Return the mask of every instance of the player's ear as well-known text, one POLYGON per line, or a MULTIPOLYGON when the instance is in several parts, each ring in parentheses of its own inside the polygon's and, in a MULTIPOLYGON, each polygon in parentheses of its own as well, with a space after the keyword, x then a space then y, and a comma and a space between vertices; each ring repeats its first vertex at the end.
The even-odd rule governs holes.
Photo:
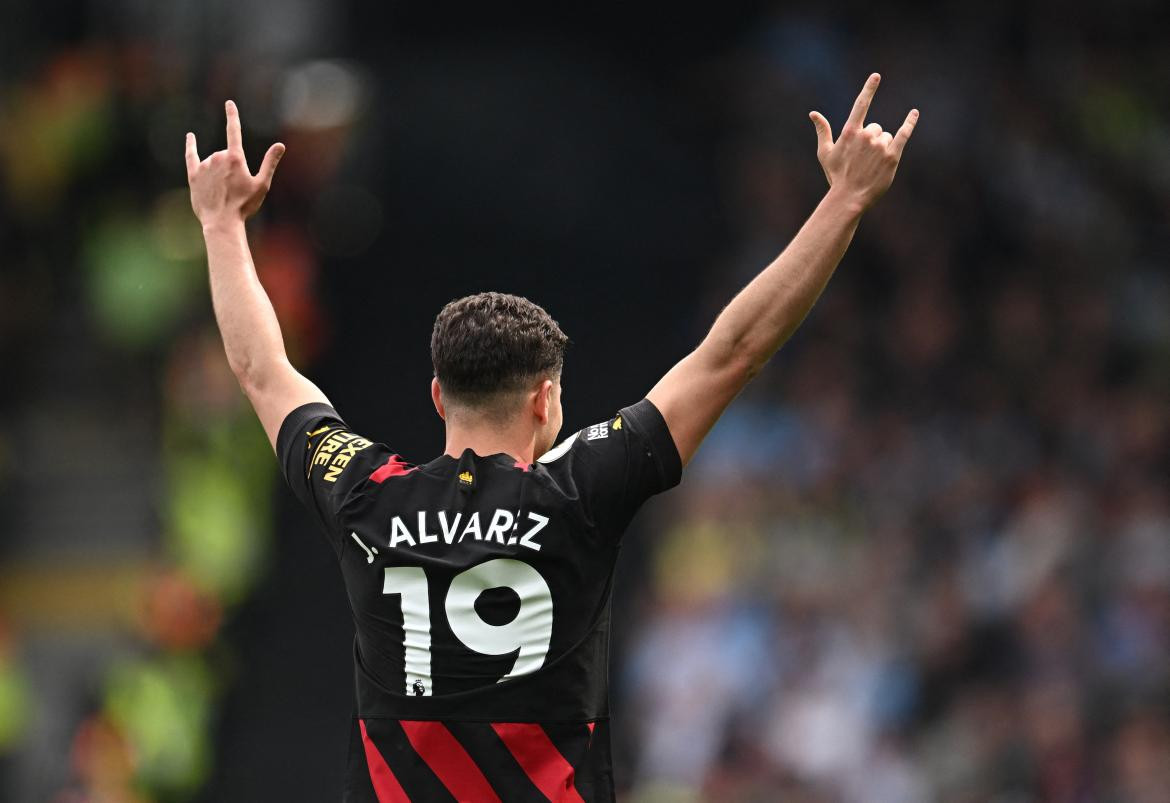
POLYGON ((439 417, 445 421, 446 417, 445 409, 442 399, 441 389, 437 377, 432 378, 431 390, 432 400, 439 417))
POLYGON ((533 411, 537 418, 541 424, 547 424, 551 413, 552 405, 552 392, 553 384, 551 380, 545 379, 539 385, 534 395, 533 406, 533 411))

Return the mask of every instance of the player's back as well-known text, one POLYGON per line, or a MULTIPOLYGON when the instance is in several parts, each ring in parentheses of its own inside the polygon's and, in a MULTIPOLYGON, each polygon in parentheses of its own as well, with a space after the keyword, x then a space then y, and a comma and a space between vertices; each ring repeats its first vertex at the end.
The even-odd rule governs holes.
POLYGON ((307 405, 291 413, 281 431, 279 451, 293 490, 320 516, 338 555, 356 623, 355 656, 356 708, 347 777, 346 800, 609 800, 613 795, 608 729, 607 677, 610 589, 621 533, 644 498, 678 482, 678 455, 658 411, 645 400, 605 422, 578 432, 532 465, 502 454, 478 456, 468 448, 459 458, 443 455, 421 466, 409 466, 384 446, 355 435, 326 405, 307 405))

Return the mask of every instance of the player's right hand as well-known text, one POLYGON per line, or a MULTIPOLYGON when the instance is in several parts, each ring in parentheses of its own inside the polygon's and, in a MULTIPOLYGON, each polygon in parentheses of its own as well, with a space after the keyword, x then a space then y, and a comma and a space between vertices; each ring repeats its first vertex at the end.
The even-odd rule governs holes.
POLYGON ((283 143, 275 143, 266 152, 258 173, 254 176, 250 173, 243 150, 241 126, 238 111, 233 101, 229 100, 225 103, 227 122, 227 149, 215 152, 200 162, 194 133, 187 133, 185 157, 193 210, 204 227, 217 222, 242 221, 256 212, 260 207, 269 190, 278 163, 285 151, 283 143))
POLYGON ((838 138, 834 143, 830 123, 817 111, 809 113, 816 130, 818 141, 817 155, 832 190, 845 193, 865 209, 872 205, 891 185, 906 143, 912 134, 919 116, 917 108, 911 110, 896 134, 887 133, 876 123, 865 124, 865 117, 880 81, 880 75, 873 72, 866 81, 838 138))

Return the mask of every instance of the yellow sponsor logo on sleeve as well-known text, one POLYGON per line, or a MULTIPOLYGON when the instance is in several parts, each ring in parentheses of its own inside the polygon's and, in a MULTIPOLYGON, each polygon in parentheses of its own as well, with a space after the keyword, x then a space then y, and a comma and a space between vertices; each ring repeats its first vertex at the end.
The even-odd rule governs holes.
POLYGON ((326 466, 322 480, 335 483, 356 453, 371 446, 372 442, 351 432, 336 431, 326 437, 319 444, 310 464, 310 474, 314 466, 326 466))

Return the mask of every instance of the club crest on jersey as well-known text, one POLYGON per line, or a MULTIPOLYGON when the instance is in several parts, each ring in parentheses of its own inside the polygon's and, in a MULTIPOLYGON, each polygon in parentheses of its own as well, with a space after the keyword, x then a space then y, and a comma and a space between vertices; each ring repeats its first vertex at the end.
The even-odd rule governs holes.
POLYGON ((473 484, 474 478, 470 471, 464 471, 457 476, 461 484, 469 485, 473 484))

